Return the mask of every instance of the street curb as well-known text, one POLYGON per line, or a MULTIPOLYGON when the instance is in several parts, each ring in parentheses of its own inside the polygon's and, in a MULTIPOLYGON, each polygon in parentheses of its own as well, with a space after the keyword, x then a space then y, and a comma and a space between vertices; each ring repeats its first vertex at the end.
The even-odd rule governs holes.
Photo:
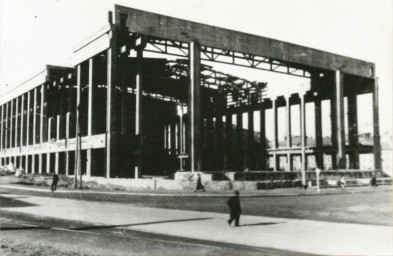
MULTIPOLYGON (((89 194, 121 195, 155 196, 162 197, 168 196, 189 197, 219 197, 232 196, 234 192, 220 192, 182 193, 181 191, 177 192, 169 193, 165 192, 161 193, 152 193, 141 191, 134 191, 136 192, 129 191, 125 192, 109 191, 85 190, 72 190, 58 189, 55 193, 68 194, 72 193, 89 194)), ((302 196, 334 195, 348 194, 359 193, 366 193, 384 191, 393 191, 393 188, 390 186, 384 186, 384 187, 364 189, 355 189, 347 188, 343 190, 334 189, 330 189, 330 191, 323 191, 323 190, 319 193, 315 191, 298 189, 304 191, 299 193, 291 193, 269 194, 264 191, 266 193, 250 193, 244 192, 240 195, 243 197, 279 197, 302 196)), ((44 192, 53 193, 48 188, 39 188, 31 186, 24 185, 20 185, 0 184, 0 188, 22 190, 27 191, 44 192)))

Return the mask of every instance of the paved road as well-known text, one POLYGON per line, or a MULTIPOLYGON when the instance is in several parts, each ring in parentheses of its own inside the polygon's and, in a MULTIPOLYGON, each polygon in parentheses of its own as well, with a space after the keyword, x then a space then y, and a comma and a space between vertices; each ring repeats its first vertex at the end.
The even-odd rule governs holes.
MULTIPOLYGON (((242 216, 242 226, 238 228, 228 226, 226 222, 228 215, 219 213, 163 209, 106 202, 90 202, 68 199, 29 196, 24 198, 20 196, 11 194, 3 194, 2 197, 17 200, 19 205, 15 207, 2 207, 2 212, 12 214, 22 214, 80 222, 84 224, 77 229, 81 231, 93 231, 105 229, 120 228, 129 231, 136 231, 163 236, 179 237, 196 241, 207 241, 217 243, 225 243, 234 245, 273 249, 291 252, 332 255, 391 255, 393 251, 393 230, 391 226, 381 226, 340 223, 332 223, 317 221, 265 217, 257 216, 242 216)), ((194 254, 193 248, 186 254, 194 254)))
MULTIPOLYGON (((2 212, 2 216, 0 219, 0 238, 15 241, 19 244, 32 244, 34 248, 41 247, 47 248, 49 246, 56 249, 62 255, 70 253, 70 255, 80 254, 87 255, 164 255, 186 255, 191 253, 195 255, 227 255, 231 254, 244 255, 250 254, 277 255, 291 255, 292 253, 287 251, 265 248, 251 247, 226 243, 222 243, 160 235, 136 231, 119 227, 107 227, 87 229, 88 223, 50 219, 44 221, 40 218, 32 216, 20 214, 9 214, 2 212)), ((55 252, 46 250, 49 256, 55 252)), ((15 256, 15 252, 10 254, 15 256)))

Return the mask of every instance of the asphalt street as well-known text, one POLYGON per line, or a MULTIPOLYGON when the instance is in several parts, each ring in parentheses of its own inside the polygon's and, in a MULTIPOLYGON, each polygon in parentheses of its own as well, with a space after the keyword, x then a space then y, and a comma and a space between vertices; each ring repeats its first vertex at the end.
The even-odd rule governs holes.
MULTIPOLYGON (((1 215, 0 222, 0 238, 9 240, 18 241, 18 244, 31 243, 35 246, 47 247, 50 246, 64 253, 91 255, 184 255, 192 254, 197 255, 295 255, 300 254, 277 249, 246 246, 235 244, 215 242, 171 236, 132 230, 124 228, 120 226, 92 226, 91 223, 82 222, 51 218, 43 218, 26 214, 18 214, 6 212, 0 210, 1 215)), ((6 203, 2 199, 2 206, 4 202, 7 207, 20 206, 18 200, 13 200, 6 203)))
MULTIPOLYGON (((48 196, 35 196, 28 193, 23 194, 13 194, 12 191, 7 192, 2 189, 1 214, 4 228, 1 235, 6 234, 10 237, 29 234, 33 237, 40 237, 37 243, 57 244, 60 246, 70 244, 70 249, 77 245, 79 240, 73 241, 79 236, 87 241, 79 245, 94 256, 94 248, 102 248, 101 254, 108 249, 113 254, 117 253, 134 254, 209 254, 274 254, 285 255, 293 253, 340 255, 390 255, 393 250, 393 233, 392 226, 371 225, 328 222, 246 215, 242 215, 240 228, 228 227, 226 222, 228 214, 205 211, 154 208, 143 206, 139 203, 126 204, 108 201, 102 202, 52 197, 50 192, 46 192, 48 196), (117 244, 130 239, 137 244, 129 247, 117 244), (20 225, 29 227, 26 232, 21 232, 20 225), (112 244, 116 247, 113 253, 110 248, 112 244), (13 229, 6 226, 15 225, 13 229), (369 239, 373 237, 378 239, 369 239)), ((191 200, 189 197, 182 200, 191 200)))

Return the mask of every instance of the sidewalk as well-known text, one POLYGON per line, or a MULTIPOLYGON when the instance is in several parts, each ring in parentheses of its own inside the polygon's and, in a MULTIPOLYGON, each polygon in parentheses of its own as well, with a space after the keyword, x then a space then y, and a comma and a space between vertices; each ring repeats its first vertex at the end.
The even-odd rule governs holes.
MULTIPOLYGON (((322 188, 319 193, 314 188, 306 190, 301 188, 288 188, 282 189, 260 190, 256 190, 240 191, 243 198, 245 196, 250 197, 262 197, 269 196, 273 197, 290 196, 323 195, 353 193, 368 193, 378 191, 393 191, 392 186, 380 186, 376 188, 366 187, 360 186, 362 187, 348 187, 342 190, 337 188, 322 188)), ((103 194, 126 195, 135 195, 158 196, 190 196, 213 197, 232 196, 234 191, 217 191, 197 192, 184 190, 180 191, 176 190, 143 190, 127 191, 109 190, 87 189, 79 190, 81 189, 65 188, 58 188, 55 193, 82 193, 103 194)), ((0 184, 0 188, 18 189, 19 190, 43 192, 49 192, 50 187, 37 186, 31 185, 9 184, 0 184)))
MULTIPOLYGON (((125 204, 102 202, 90 202, 77 200, 30 196, 26 198, 18 198, 18 200, 34 205, 30 206, 3 208, 2 211, 15 212, 55 218, 93 223, 91 229, 99 226, 120 225, 125 228, 147 232, 196 239, 278 249, 304 253, 328 255, 392 255, 393 249, 393 228, 389 226, 381 226, 302 220, 253 216, 242 216, 240 228, 229 227, 227 223, 228 215, 218 213, 139 207, 125 204)), ((8 194, 2 194, 3 197, 16 197, 16 195, 8 194)))

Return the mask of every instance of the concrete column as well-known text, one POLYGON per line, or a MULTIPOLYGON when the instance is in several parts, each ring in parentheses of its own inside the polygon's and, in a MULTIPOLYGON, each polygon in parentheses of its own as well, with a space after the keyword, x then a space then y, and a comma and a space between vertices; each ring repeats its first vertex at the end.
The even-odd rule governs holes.
POLYGON ((1 122, 0 139, 0 150, 3 150, 4 148, 3 142, 4 132, 5 127, 4 126, 5 117, 4 112, 5 104, 1 105, 1 122))
MULTIPOLYGON (((143 94, 142 96, 143 86, 142 72, 143 68, 143 49, 137 49, 137 62, 136 85, 136 104, 135 133, 137 140, 137 160, 135 166, 134 175, 135 179, 138 179, 142 173, 143 165, 142 167, 143 159, 143 122, 142 112, 143 114, 142 102, 143 94)), ((168 136, 168 145, 172 146, 171 143, 171 136, 168 136)))
MULTIPOLYGON (((54 120, 53 117, 49 117, 51 118, 48 118, 48 122, 47 135, 48 138, 51 138, 51 132, 54 120)), ((50 173, 50 153, 47 153, 46 162, 46 172, 49 173, 50 173)), ((51 143, 50 139, 48 142, 49 143, 51 143)))
POLYGON ((21 147, 24 146, 24 137, 23 137, 25 125, 24 122, 24 118, 25 104, 24 106, 25 100, 25 94, 23 94, 21 98, 21 109, 20 114, 21 112, 20 123, 20 145, 21 147))
POLYGON ((287 94, 285 98, 286 102, 286 145, 288 149, 287 156, 287 165, 288 171, 291 171, 293 169, 292 164, 291 158, 291 154, 289 150, 292 146, 292 141, 291 122, 291 113, 290 96, 288 95, 287 94))
POLYGON ((300 94, 300 119, 301 141, 301 164, 302 180, 302 184, 303 186, 306 185, 306 179, 305 175, 306 167, 306 156, 305 152, 306 142, 306 124, 305 105, 304 94, 300 94))
POLYGON ((374 158, 374 168, 377 169, 382 169, 381 147, 380 139, 379 122, 379 91, 378 78, 374 78, 373 103, 373 122, 374 144, 373 148, 374 158))
MULTIPOLYGON (((56 126, 56 139, 57 141, 60 140, 60 131, 62 128, 60 124, 61 124, 61 115, 57 115, 56 120, 57 125, 56 126)), ((55 173, 58 174, 59 172, 59 152, 56 152, 55 155, 55 173)))
POLYGON ((342 71, 338 70, 335 73, 335 83, 334 92, 335 92, 333 101, 335 113, 335 132, 337 137, 336 140, 336 147, 336 164, 338 169, 346 169, 346 163, 345 142, 344 109, 344 75, 342 71))
POLYGON ((30 126, 30 115, 31 99, 31 95, 30 91, 28 92, 27 93, 27 105, 26 109, 27 109, 26 115, 27 113, 26 128, 26 146, 29 146, 30 139, 29 136, 31 127, 30 126))
POLYGON ((247 155, 245 166, 245 168, 254 169, 255 169, 255 162, 253 149, 254 141, 254 112, 251 107, 251 109, 248 112, 248 136, 247 147, 246 151, 247 155))
POLYGON ((190 42, 189 47, 189 60, 190 64, 189 66, 190 78, 189 99, 190 121, 190 133, 191 137, 190 146, 190 166, 191 172, 200 171, 201 169, 201 159, 200 138, 201 134, 200 130, 201 126, 200 113, 200 63, 201 65, 200 56, 200 46, 195 42, 190 42))
POLYGON ((114 24, 113 26, 112 24, 111 33, 110 47, 107 51, 107 83, 106 120, 106 169, 105 174, 106 178, 111 178, 111 169, 116 170, 116 154, 117 132, 117 115, 116 88, 118 80, 117 73, 118 44, 117 43, 117 30, 114 24))
POLYGON ((224 169, 227 170, 231 170, 233 161, 232 160, 232 145, 233 141, 232 134, 232 114, 227 112, 226 116, 225 133, 225 150, 224 165, 224 169))
MULTIPOLYGON (((66 119, 65 136, 65 146, 67 149, 68 145, 69 135, 70 117, 70 112, 67 112, 66 115, 66 119)), ((70 151, 66 150, 65 155, 66 160, 65 161, 65 174, 68 175, 69 175, 69 152, 70 151)))
POLYGON ((14 102, 15 101, 11 100, 10 105, 11 106, 10 111, 10 127, 9 125, 10 132, 10 136, 9 140, 10 139, 9 143, 10 147, 8 148, 13 148, 13 139, 14 129, 13 131, 14 127, 13 128, 14 117, 13 108, 14 102))
POLYGON ((215 132, 216 142, 217 162, 216 166, 215 166, 217 170, 222 170, 222 169, 224 166, 224 141, 223 132, 224 134, 223 127, 222 115, 217 115, 216 118, 216 127, 215 132))
POLYGON ((90 58, 89 61, 89 78, 88 97, 88 132, 87 130, 88 136, 91 136, 92 134, 92 130, 93 108, 93 90, 94 86, 93 75, 93 58, 90 58))
MULTIPOLYGON (((277 98, 273 98, 275 99, 272 99, 273 120, 273 149, 276 150, 278 147, 278 119, 277 102, 277 98)), ((274 150, 273 153, 273 160, 274 162, 273 167, 274 171, 276 171, 278 170, 278 166, 277 161, 278 163, 278 157, 275 151, 274 150)))
POLYGON ((36 143, 36 128, 37 112, 37 88, 34 88, 34 94, 33 111, 33 133, 32 138, 31 138, 33 143, 31 144, 35 145, 36 143))
POLYGON ((15 142, 14 147, 18 147, 19 146, 18 143, 18 135, 19 137, 18 130, 18 121, 19 117, 18 119, 19 111, 19 97, 16 98, 15 116, 15 130, 14 134, 15 138, 15 142))
MULTIPOLYGON (((93 128, 93 121, 92 123, 93 117, 93 103, 94 83, 93 78, 94 78, 93 74, 94 70, 94 59, 90 57, 89 62, 89 77, 88 98, 88 133, 88 137, 92 136, 93 128)), ((92 153, 91 149, 87 149, 87 153, 86 172, 86 176, 90 177, 91 175, 92 161, 92 153)))
POLYGON ((236 162, 237 170, 238 171, 244 171, 244 150, 243 131, 243 113, 241 112, 239 113, 237 113, 236 118, 237 119, 236 126, 236 136, 237 146, 236 155, 237 155, 236 159, 237 163, 236 162))
MULTIPOLYGON (((45 85, 41 85, 41 95, 40 100, 41 98, 40 117, 40 138, 39 140, 41 145, 43 143, 44 139, 44 133, 46 130, 46 128, 44 132, 44 104, 46 103, 45 98, 46 93, 45 90, 45 85)), ((50 134, 48 134, 48 139, 50 138, 50 134)))
POLYGON ((321 99, 319 95, 315 97, 314 105, 315 113, 315 125, 316 145, 316 162, 317 168, 322 169, 324 169, 323 158, 323 147, 322 126, 322 116, 321 99))
POLYGON ((349 159, 350 169, 359 169, 359 149, 358 128, 357 107, 357 95, 355 92, 351 92, 347 97, 348 101, 348 119, 349 145, 351 149, 352 153, 350 154, 349 159))
POLYGON ((28 172, 32 170, 29 170, 28 166, 29 168, 29 159, 28 155, 25 155, 25 160, 26 158, 25 165, 25 173, 30 173, 28 172))
MULTIPOLYGON (((80 176, 82 171, 81 166, 81 138, 80 121, 80 117, 81 85, 81 65, 80 63, 77 67, 77 83, 76 114, 76 125, 75 134, 76 138, 75 149, 75 161, 74 170, 75 182, 74 184, 76 188, 77 184, 77 177, 79 174, 80 176)), ((81 179, 80 182, 82 182, 81 179)))
POLYGON ((265 103, 263 100, 260 105, 260 157, 260 169, 264 171, 268 169, 268 166, 266 165, 268 156, 267 151, 266 135, 266 131, 265 126, 266 128, 265 117, 265 103))
POLYGON ((8 147, 8 136, 10 127, 9 126, 9 103, 7 103, 5 104, 6 108, 5 113, 6 111, 5 127, 4 131, 5 133, 5 149, 9 148, 8 147))

